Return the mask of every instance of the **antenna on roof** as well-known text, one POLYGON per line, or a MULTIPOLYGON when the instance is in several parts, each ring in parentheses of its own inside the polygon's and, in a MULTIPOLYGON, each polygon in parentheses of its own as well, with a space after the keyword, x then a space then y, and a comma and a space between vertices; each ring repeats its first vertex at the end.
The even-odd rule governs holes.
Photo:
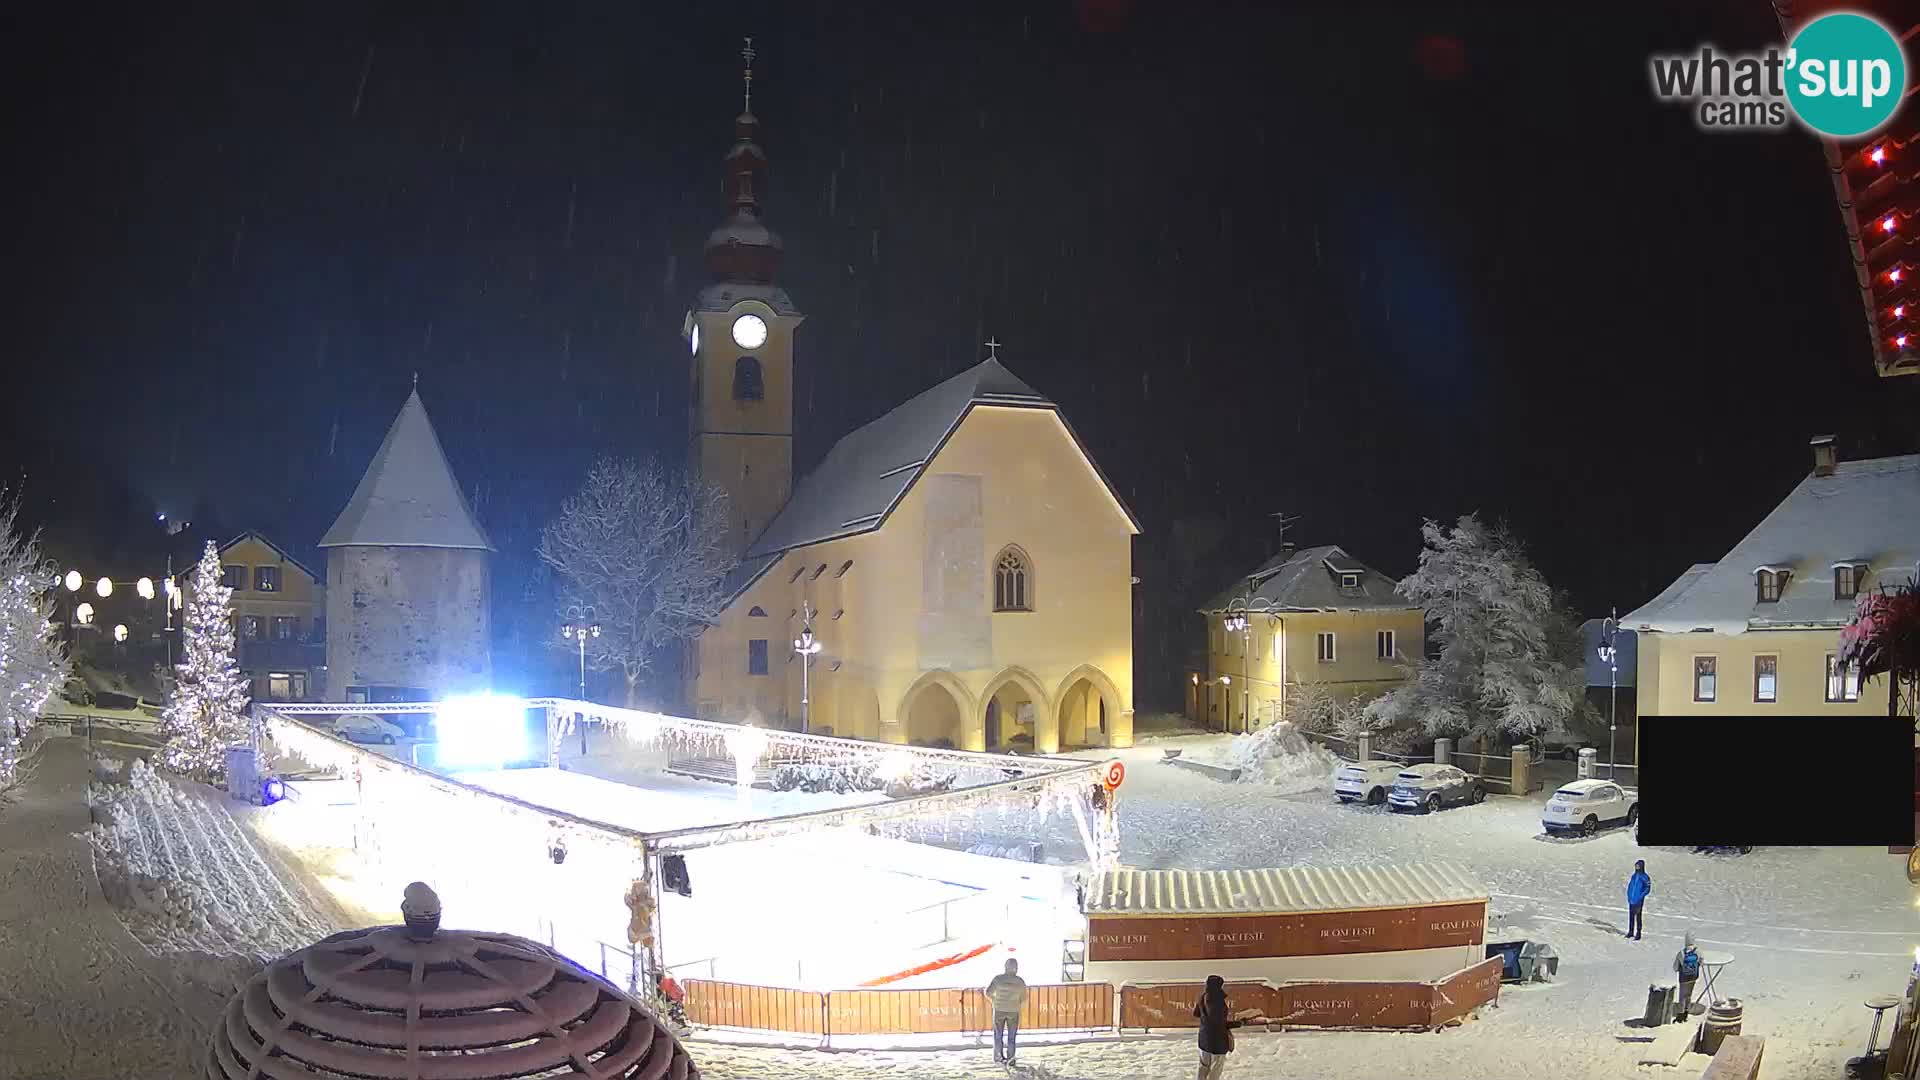
POLYGON ((418 373, 417 370, 412 373, 412 383, 413 389, 417 390, 418 382, 418 373))
POLYGON ((1280 545, 1283 551, 1289 547, 1286 538, 1287 529, 1291 525, 1299 521, 1300 517, 1296 515, 1288 515, 1283 511, 1277 511, 1267 515, 1275 521, 1280 545))

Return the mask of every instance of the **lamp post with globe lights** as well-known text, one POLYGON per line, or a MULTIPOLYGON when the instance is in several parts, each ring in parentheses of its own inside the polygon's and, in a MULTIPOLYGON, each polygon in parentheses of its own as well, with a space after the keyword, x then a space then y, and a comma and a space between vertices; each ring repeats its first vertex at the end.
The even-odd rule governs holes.
POLYGON ((810 695, 809 671, 813 657, 822 651, 822 643, 815 638, 811 625, 814 612, 809 603, 804 605, 803 628, 799 637, 793 641, 794 652, 800 656, 802 667, 801 733, 810 733, 810 719, 809 715, 810 695))
MULTIPOLYGON (((584 608, 576 605, 568 607, 567 614, 568 621, 561 628, 562 638, 576 643, 578 659, 578 695, 581 702, 587 702, 587 693, 585 683, 585 649, 590 638, 597 639, 602 633, 601 627, 595 620, 595 610, 590 606, 584 608)), ((581 755, 585 755, 587 751, 585 716, 581 714, 578 721, 581 744, 581 755)))
POLYGON ((1610 681, 1608 780, 1614 779, 1615 765, 1617 718, 1617 650, 1615 639, 1618 631, 1617 608, 1603 621, 1601 643, 1597 651, 1599 659, 1609 667, 1610 681))

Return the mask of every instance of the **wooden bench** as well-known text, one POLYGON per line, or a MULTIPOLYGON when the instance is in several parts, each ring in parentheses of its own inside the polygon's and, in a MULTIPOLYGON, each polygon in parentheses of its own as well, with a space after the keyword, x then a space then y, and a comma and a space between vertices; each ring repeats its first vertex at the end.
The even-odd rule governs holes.
POLYGON ((1724 1038, 1720 1047, 1707 1068, 1702 1074, 1701 1080, 1757 1080, 1761 1063, 1764 1039, 1753 1035, 1729 1035, 1724 1038))

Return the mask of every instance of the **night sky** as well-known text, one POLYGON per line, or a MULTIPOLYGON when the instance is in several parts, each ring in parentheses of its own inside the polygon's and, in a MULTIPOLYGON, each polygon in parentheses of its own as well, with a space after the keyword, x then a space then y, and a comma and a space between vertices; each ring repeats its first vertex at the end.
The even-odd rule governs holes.
POLYGON ((342 506, 418 373, 422 398, 501 555, 502 595, 519 590, 536 532, 596 452, 683 454, 686 389, 680 317, 704 277, 700 245, 722 216, 721 163, 739 107, 739 38, 756 38, 755 104, 772 164, 767 220, 787 241, 782 282, 809 317, 798 343, 797 462, 812 464, 840 434, 979 359, 991 334, 1008 368, 1059 402, 1142 521, 1136 666, 1141 708, 1176 705, 1197 602, 1269 552, 1272 511, 1294 514, 1300 543, 1334 542, 1395 576, 1413 568, 1421 519, 1473 511, 1508 520, 1587 615, 1637 606, 1692 562, 1718 558, 1808 471, 1807 437, 1834 431, 1849 457, 1919 449, 1920 379, 1876 379, 1839 214, 1818 145, 1806 135, 1707 135, 1650 96, 1648 52, 1756 45, 1779 30, 1765 0, 1666 5, 1262 6, 1092 1, 1036 4, 412 5, 412 14, 354 4, 153 6, 18 24, 10 55, 11 167, 9 477, 46 521, 151 507, 180 517, 207 499, 228 528, 257 528, 306 553, 342 506))

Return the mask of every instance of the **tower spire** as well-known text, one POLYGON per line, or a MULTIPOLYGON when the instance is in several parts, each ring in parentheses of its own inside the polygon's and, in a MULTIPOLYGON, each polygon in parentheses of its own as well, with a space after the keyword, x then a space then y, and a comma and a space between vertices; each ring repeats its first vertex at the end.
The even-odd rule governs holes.
POLYGON ((751 116, 751 92, 753 76, 753 61, 756 55, 752 42, 754 38, 750 36, 746 36, 741 54, 744 61, 744 102, 743 113, 751 116))
POLYGON ((728 211, 724 223, 710 234, 706 248, 708 267, 715 280, 739 283, 771 284, 781 259, 781 242, 762 221, 762 200, 765 189, 768 158, 758 139, 759 123, 752 111, 752 86, 757 52, 749 35, 741 50, 745 110, 735 120, 735 142, 725 158, 724 188, 728 211))

